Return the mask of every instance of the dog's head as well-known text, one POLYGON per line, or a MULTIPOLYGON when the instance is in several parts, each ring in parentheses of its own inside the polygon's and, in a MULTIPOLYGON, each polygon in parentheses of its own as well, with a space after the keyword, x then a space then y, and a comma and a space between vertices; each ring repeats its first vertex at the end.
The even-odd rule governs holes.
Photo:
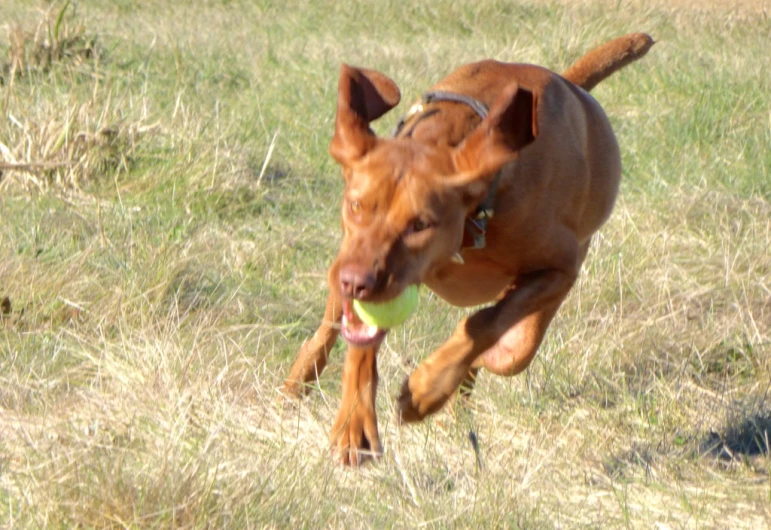
POLYGON ((378 341, 384 334, 384 330, 362 329, 351 309, 352 298, 375 302, 391 300, 411 284, 420 284, 433 268, 446 264, 461 247, 465 218, 485 197, 496 174, 503 165, 516 159, 521 148, 534 140, 535 135, 533 95, 514 83, 500 94, 487 116, 459 146, 430 145, 407 138, 378 138, 368 125, 397 105, 400 98, 399 89, 392 80, 378 72, 343 65, 340 74, 335 132, 329 151, 341 166, 345 184, 342 212, 343 238, 337 260, 338 277, 329 280, 338 283, 344 302, 343 336, 350 342, 363 344, 378 341))

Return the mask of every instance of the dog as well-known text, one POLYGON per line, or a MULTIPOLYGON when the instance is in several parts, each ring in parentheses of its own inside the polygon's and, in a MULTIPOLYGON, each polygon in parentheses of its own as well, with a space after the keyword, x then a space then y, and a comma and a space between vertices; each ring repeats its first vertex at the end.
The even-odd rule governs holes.
POLYGON ((655 42, 645 33, 632 33, 611 41, 587 53, 561 76, 539 66, 486 60, 462 66, 430 89, 400 121, 391 138, 376 137, 369 125, 400 103, 400 90, 390 78, 376 71, 343 64, 340 71, 334 134, 329 151, 341 167, 345 185, 341 214, 343 234, 340 251, 328 271, 329 291, 323 321, 313 337, 304 343, 282 387, 284 394, 300 397, 323 370, 339 333, 348 344, 343 373, 341 406, 331 432, 331 444, 343 464, 357 465, 382 453, 375 408, 378 375, 375 355, 388 330, 362 324, 351 307, 354 299, 378 303, 396 298, 408 285, 423 284, 446 302, 462 307, 490 304, 459 322, 450 338, 412 372, 398 396, 398 421, 414 423, 439 410, 459 389, 469 389, 481 368, 505 377, 518 374, 529 366, 557 310, 575 282, 593 236, 610 215, 619 189, 621 165, 618 143, 603 109, 587 92, 612 73, 645 55, 655 42))

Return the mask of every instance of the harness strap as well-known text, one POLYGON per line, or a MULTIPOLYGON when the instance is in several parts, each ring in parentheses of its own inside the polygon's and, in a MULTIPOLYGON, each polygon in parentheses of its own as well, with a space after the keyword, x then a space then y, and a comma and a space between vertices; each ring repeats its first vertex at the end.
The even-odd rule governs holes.
POLYGON ((423 97, 423 101, 427 104, 436 101, 449 101, 461 103, 468 105, 470 107, 483 119, 487 117, 489 110, 485 104, 471 97, 466 95, 443 91, 426 92, 423 97))
MULTIPOLYGON (((491 183, 488 193, 484 199, 478 206, 474 213, 466 218, 464 240, 461 248, 469 248, 480 249, 486 246, 485 236, 488 222, 494 215, 493 205, 501 174, 499 171, 491 183), (466 244, 466 235, 470 236, 470 244, 466 244)), ((407 121, 413 116, 424 111, 423 106, 435 102, 447 101, 461 103, 471 107, 483 120, 487 117, 489 110, 485 104, 469 96, 445 91, 432 91, 424 94, 420 102, 412 106, 406 115, 399 120, 392 133, 393 138, 397 136, 403 129, 407 121)))

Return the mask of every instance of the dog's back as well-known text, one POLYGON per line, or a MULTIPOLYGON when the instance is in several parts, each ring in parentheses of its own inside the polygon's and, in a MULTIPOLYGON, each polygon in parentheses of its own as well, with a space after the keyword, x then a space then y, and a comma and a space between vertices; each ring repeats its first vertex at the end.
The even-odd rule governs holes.
MULTIPOLYGON (((522 228, 527 233, 538 233, 543 239, 546 219, 572 225, 581 243, 587 240, 610 215, 618 189, 621 171, 619 150, 610 124, 601 106, 586 91, 546 68, 533 65, 485 60, 460 67, 431 88, 432 92, 445 92, 468 96, 489 108, 493 106, 498 95, 514 82, 532 93, 535 100, 536 138, 532 144, 523 149, 517 162, 503 169, 499 193, 495 196, 497 221, 522 228)), ((435 102, 412 124, 408 124, 405 134, 419 143, 458 146, 481 119, 472 107, 451 102, 435 102)), ((502 248, 521 247, 516 255, 525 262, 529 253, 538 250, 518 233, 510 235, 517 241, 500 241, 502 248)))

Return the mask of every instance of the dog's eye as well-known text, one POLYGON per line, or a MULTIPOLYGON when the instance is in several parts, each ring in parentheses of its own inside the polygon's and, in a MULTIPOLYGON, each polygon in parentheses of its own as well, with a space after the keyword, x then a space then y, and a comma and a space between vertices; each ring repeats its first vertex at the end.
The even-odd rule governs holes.
POLYGON ((411 228, 413 232, 418 232, 422 231, 426 229, 428 225, 424 220, 420 219, 416 219, 413 223, 411 228))
POLYGON ((434 225, 430 221, 422 218, 415 218, 412 222, 408 229, 408 233, 416 233, 421 232, 429 228, 434 225))

